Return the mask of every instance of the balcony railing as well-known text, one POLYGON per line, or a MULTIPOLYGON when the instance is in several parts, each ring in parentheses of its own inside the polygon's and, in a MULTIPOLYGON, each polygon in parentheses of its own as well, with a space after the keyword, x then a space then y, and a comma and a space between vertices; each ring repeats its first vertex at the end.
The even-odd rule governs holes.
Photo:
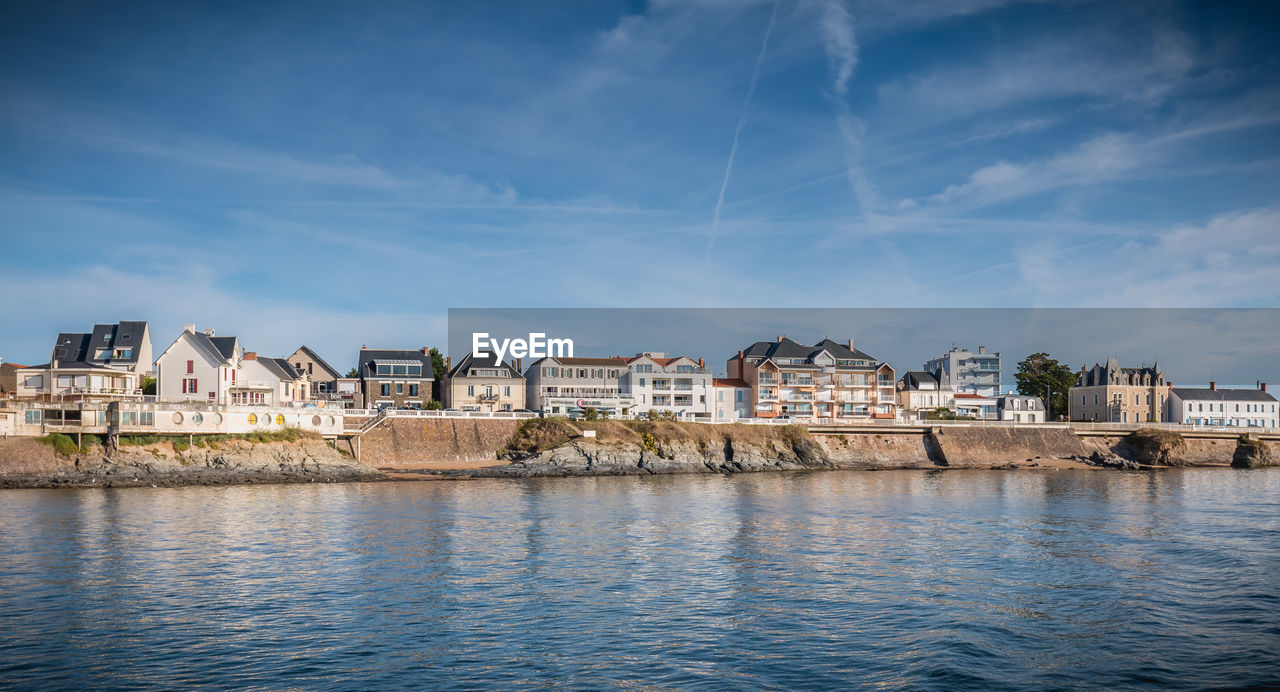
POLYGON ((813 386, 814 382, 812 378, 796 378, 792 379, 784 378, 782 381, 782 386, 813 386))

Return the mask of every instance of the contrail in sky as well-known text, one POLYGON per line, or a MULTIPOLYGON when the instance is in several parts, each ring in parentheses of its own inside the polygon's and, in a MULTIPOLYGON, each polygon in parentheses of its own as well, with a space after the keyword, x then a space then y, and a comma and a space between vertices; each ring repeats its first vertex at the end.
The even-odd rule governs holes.
POLYGON ((717 202, 714 212, 712 227, 706 251, 706 258, 710 260, 710 255, 717 237, 721 220, 721 213, 732 171, 741 133, 745 127, 748 107, 756 86, 758 77, 771 33, 773 29, 780 0, 775 0, 758 55, 751 76, 748 89, 740 112, 740 116, 734 133, 733 140, 717 202))

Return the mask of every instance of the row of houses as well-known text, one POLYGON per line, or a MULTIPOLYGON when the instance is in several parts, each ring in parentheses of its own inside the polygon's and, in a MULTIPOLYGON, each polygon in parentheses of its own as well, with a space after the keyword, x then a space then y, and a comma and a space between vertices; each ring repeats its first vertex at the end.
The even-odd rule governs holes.
MULTIPOLYGON (((1040 397, 1001 392, 1001 353, 955 348, 924 363, 921 369, 897 373, 889 363, 858 349, 853 341, 822 340, 809 346, 784 336, 748 345, 727 360, 721 378, 701 358, 644 351, 629 357, 544 357, 527 365, 469 353, 452 364, 445 358, 439 379, 430 348, 360 348, 355 367, 343 374, 305 344, 284 357, 268 357, 246 350, 239 339, 190 324, 153 360, 150 330, 146 321, 96 325, 90 333, 59 333, 47 364, 28 366, 0 362, 0 396, 23 399, 105 399, 147 396, 163 402, 194 402, 243 406, 333 406, 345 408, 426 408, 435 406, 468 411, 533 411, 548 415, 581 415, 590 410, 613 416, 665 415, 680 419, 723 422, 759 418, 856 422, 862 420, 922 420, 945 417, 1036 423, 1050 418, 1040 397)), ((1248 427, 1278 427, 1276 401, 1261 382, 1256 389, 1175 388, 1157 365, 1123 369, 1113 357, 1105 364, 1081 369, 1069 395, 1071 421, 1167 422, 1248 427)))
POLYGON ((1068 399, 1070 420, 1130 423, 1157 422, 1210 426, 1280 428, 1280 407, 1265 382, 1257 382, 1254 388, 1219 388, 1216 382, 1210 382, 1207 388, 1176 387, 1166 376, 1158 362, 1149 366, 1123 367, 1114 356, 1104 364, 1096 364, 1091 368, 1080 368, 1076 385, 1070 389, 1068 399))

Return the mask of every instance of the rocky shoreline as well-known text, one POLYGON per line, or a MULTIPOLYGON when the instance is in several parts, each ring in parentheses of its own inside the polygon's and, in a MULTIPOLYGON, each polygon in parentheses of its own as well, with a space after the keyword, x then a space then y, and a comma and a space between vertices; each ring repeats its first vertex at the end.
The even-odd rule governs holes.
POLYGON ((520 478, 833 470, 943 469, 1093 469, 1148 470, 1192 466, 1252 468, 1273 465, 1273 453, 1266 442, 1244 436, 1237 440, 1188 440, 1170 431, 1140 431, 1116 438, 1082 438, 1063 428, 991 428, 937 429, 924 434, 863 433, 814 435, 798 426, 711 425, 640 421, 582 423, 540 418, 522 425, 493 463, 423 462, 409 468, 390 466, 380 469, 357 462, 313 435, 288 441, 200 440, 193 446, 171 439, 107 450, 100 446, 58 451, 51 444, 31 438, 0 440, 0 488, 124 487, 356 482, 415 479, 520 478))
POLYGON ((167 441, 108 450, 93 444, 69 454, 60 454, 50 445, 31 438, 0 440, 0 488, 159 487, 370 481, 383 480, 383 474, 336 451, 318 437, 304 436, 294 441, 258 442, 237 439, 203 443, 191 447, 167 441))

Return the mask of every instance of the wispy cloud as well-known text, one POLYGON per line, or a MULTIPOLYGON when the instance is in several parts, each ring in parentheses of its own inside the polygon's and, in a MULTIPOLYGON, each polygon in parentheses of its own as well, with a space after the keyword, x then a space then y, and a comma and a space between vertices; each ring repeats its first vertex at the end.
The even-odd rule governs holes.
POLYGON ((863 218, 873 216, 877 210, 876 192, 862 164, 862 144, 866 125, 855 116, 848 102, 849 85, 858 63, 858 47, 856 42, 853 17, 841 0, 828 0, 822 7, 819 26, 831 76, 831 83, 827 96, 836 111, 837 127, 843 141, 848 179, 863 218))
POLYGON ((752 71, 748 87, 734 132, 731 147, 713 215, 713 220, 707 244, 706 257, 708 262, 720 229, 722 208, 725 202, 725 197, 730 181, 742 131, 746 126, 748 109, 757 84, 761 66, 764 60, 770 36, 773 30, 781 0, 775 0, 752 71))

